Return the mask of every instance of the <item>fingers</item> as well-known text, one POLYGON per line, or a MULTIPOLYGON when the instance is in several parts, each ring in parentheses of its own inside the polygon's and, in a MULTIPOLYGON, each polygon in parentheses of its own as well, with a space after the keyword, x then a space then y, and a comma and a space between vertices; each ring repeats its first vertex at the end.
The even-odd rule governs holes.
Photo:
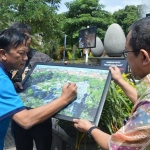
POLYGON ((71 85, 71 84, 72 83, 68 82, 67 88, 71 85))
POLYGON ((90 121, 83 119, 73 119, 74 125, 74 127, 78 130, 82 132, 86 132, 90 129, 89 128, 93 126, 93 125, 90 121))
POLYGON ((111 70, 116 70, 118 67, 114 65, 113 65, 109 67, 110 70, 113 71, 111 70))
POLYGON ((70 83, 74 86, 76 86, 76 83, 72 82, 74 83, 70 83))
POLYGON ((66 87, 68 88, 71 84, 72 83, 68 82, 63 86, 66 87))
POLYGON ((75 129, 76 128, 78 128, 79 119, 73 119, 75 129))
POLYGON ((74 123, 74 126, 77 130, 78 128, 78 124, 74 123))
POLYGON ((121 73, 120 70, 121 69, 116 66, 112 66, 110 68, 109 66, 109 70, 112 72, 110 73, 121 73))
POLYGON ((112 73, 114 71, 114 67, 112 66, 110 66, 109 69, 111 72, 112 73))
POLYGON ((70 86, 76 87, 76 83, 67 82, 69 83, 65 84, 65 85, 68 89, 70 86))
POLYGON ((79 121, 79 119, 73 119, 74 124, 75 123, 78 123, 79 121))

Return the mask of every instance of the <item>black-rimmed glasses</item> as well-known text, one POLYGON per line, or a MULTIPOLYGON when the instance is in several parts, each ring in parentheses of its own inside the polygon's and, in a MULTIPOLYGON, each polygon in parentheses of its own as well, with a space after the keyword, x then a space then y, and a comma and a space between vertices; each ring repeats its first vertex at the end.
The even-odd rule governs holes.
POLYGON ((128 52, 135 52, 133 51, 129 51, 123 50, 123 54, 124 58, 127 58, 128 54, 128 52))

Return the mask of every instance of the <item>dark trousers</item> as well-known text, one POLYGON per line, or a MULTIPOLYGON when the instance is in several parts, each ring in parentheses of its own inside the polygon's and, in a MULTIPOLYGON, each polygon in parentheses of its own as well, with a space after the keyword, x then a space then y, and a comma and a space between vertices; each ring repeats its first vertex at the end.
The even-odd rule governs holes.
POLYGON ((33 150, 33 141, 34 139, 37 150, 51 150, 52 138, 52 126, 51 119, 49 119, 45 121, 39 124, 38 124, 27 130, 24 129, 20 126, 14 121, 12 119, 11 129, 12 127, 12 134, 14 138, 16 146, 16 150, 33 150))

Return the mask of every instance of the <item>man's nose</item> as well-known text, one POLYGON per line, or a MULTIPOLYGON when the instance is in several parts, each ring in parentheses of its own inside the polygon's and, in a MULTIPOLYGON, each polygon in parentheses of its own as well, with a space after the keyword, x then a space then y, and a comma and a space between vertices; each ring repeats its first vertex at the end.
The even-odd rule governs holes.
POLYGON ((23 60, 27 61, 28 59, 27 53, 23 58, 23 60))

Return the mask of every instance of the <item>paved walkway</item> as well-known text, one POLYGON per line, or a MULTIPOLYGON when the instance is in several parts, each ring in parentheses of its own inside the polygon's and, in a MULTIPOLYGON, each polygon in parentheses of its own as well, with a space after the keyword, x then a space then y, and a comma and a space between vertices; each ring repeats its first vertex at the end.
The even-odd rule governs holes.
POLYGON ((16 148, 14 147, 10 148, 4 150, 16 150, 16 148))
MULTIPOLYGON (((16 150, 16 147, 10 147, 12 148, 7 148, 3 150, 16 150)), ((33 149, 34 150, 36 150, 35 146, 33 149)))
MULTIPOLYGON (((59 125, 56 126, 55 124, 56 120, 54 119, 52 120, 53 126, 53 135, 52 150, 64 150, 63 146, 64 147, 67 147, 67 149, 72 150, 73 150, 75 146, 74 143, 74 142, 66 133, 59 125)), ((16 150, 14 139, 12 138, 10 126, 9 126, 7 134, 5 139, 5 143, 4 150, 16 150)), ((35 146, 33 150, 36 150, 35 146)))

